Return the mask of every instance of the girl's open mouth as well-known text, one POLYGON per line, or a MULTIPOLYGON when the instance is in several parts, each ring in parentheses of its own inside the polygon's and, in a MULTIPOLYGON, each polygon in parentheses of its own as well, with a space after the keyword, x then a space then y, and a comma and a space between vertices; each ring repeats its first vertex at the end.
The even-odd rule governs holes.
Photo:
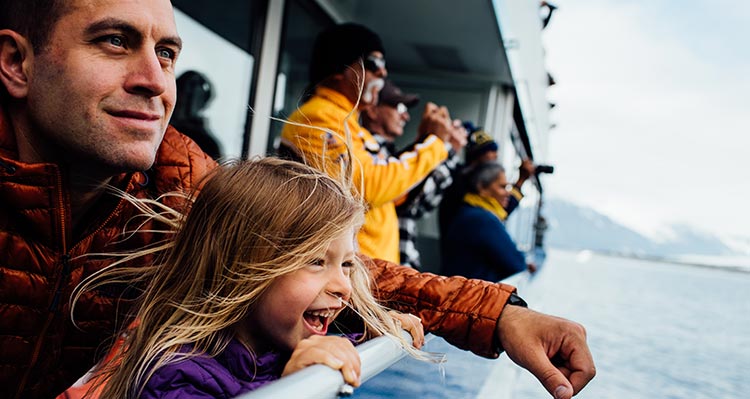
POLYGON ((316 334, 325 335, 327 332, 328 327, 337 313, 337 310, 331 309, 318 310, 308 311, 303 313, 303 319, 310 329, 316 334))

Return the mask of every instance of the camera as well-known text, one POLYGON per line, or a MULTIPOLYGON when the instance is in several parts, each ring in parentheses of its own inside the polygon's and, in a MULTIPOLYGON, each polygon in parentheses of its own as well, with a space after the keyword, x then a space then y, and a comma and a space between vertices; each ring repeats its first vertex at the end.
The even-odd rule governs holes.
POLYGON ((538 175, 543 173, 552 174, 554 171, 554 166, 550 165, 537 165, 535 168, 535 174, 538 175))

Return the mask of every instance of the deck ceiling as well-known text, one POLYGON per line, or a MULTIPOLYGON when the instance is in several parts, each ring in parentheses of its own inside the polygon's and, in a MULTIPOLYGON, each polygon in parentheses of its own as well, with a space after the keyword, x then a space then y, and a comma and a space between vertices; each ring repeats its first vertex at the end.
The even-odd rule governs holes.
MULTIPOLYGON (((316 3, 332 14, 332 18, 340 22, 352 21, 364 24, 380 34, 384 42, 389 70, 398 75, 411 75, 433 80, 449 76, 451 83, 496 83, 512 85, 512 80, 492 0, 285 0, 292 1, 316 3)), ((241 48, 249 51, 250 28, 247 23, 253 8, 248 0, 222 0, 222 7, 209 6, 210 0, 173 0, 176 6, 241 48)), ((312 38, 318 33, 313 25, 308 29, 288 30, 287 45, 300 48, 293 51, 297 54, 308 54, 312 38)), ((302 63, 307 61, 303 55, 302 63)))
POLYGON ((439 75, 443 73, 455 75, 463 75, 468 79, 513 84, 494 8, 490 0, 388 0, 366 1, 339 0, 333 4, 348 4, 350 9, 342 11, 342 17, 364 24, 380 34, 384 42, 389 69, 399 73, 439 75))

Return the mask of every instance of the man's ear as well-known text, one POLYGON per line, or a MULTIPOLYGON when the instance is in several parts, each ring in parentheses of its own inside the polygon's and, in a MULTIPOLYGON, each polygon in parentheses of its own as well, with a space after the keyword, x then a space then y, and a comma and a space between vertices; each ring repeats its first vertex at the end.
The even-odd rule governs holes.
POLYGON ((5 29, 0 31, 0 80, 11 98, 25 98, 28 92, 28 76, 33 58, 33 49, 30 42, 24 37, 18 33, 12 30, 5 29))
POLYGON ((362 112, 367 115, 367 117, 371 120, 378 120, 376 110, 377 106, 368 106, 370 107, 365 107, 363 111, 362 112))
POLYGON ((341 73, 336 73, 326 78, 326 81, 337 83, 340 83, 345 80, 345 77, 343 72, 339 72, 341 73))

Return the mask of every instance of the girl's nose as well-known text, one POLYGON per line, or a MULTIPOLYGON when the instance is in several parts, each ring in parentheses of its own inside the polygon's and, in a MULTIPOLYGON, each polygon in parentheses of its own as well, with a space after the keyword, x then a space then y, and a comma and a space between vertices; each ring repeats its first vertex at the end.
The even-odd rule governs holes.
POLYGON ((326 290, 333 295, 346 300, 351 296, 352 289, 351 280, 349 276, 342 267, 332 269, 330 278, 326 287, 326 290))

